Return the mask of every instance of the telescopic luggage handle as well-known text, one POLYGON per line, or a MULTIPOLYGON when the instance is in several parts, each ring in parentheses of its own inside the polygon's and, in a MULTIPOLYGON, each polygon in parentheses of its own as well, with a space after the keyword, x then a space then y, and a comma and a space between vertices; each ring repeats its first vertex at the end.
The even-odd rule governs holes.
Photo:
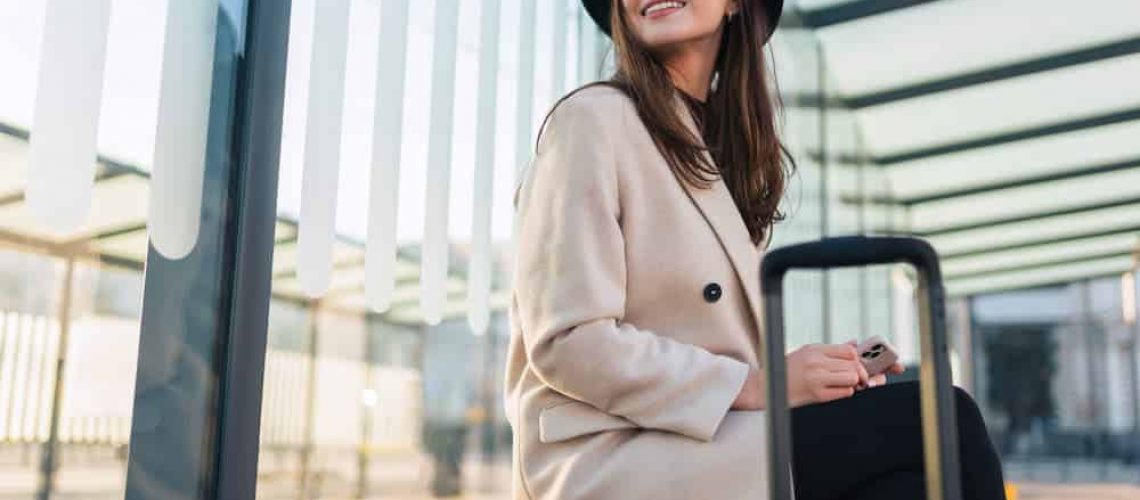
POLYGON ((791 417, 788 404, 785 358, 783 303, 783 279, 788 270, 862 266, 903 262, 913 265, 919 274, 920 335, 921 347, 920 386, 927 494, 927 500, 962 500, 958 454, 958 439, 945 324, 944 293, 937 253, 926 241, 913 237, 859 236, 844 236, 778 248, 765 254, 760 272, 765 314, 768 399, 769 476, 772 500, 793 499, 791 471, 791 417))

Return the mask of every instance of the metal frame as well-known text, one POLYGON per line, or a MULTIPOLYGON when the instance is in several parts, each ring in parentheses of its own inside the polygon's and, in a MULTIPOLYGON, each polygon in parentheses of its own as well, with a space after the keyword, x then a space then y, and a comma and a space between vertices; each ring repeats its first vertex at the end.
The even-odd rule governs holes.
POLYGON ((58 468, 58 446, 60 421, 62 413, 63 389, 65 383, 67 352, 70 345, 71 315, 71 307, 73 295, 74 275, 76 258, 67 258, 62 286, 60 288, 60 305, 58 313, 59 331, 58 345, 55 362, 55 373, 52 390, 52 403, 50 415, 48 440, 43 449, 40 467, 40 482, 37 494, 37 500, 48 500, 52 497, 55 485, 55 475, 58 468))
POLYGON ((857 0, 825 8, 800 12, 802 21, 808 28, 815 29, 825 28, 839 24, 856 21, 874 16, 931 3, 939 0, 857 0))
POLYGON ((977 149, 1002 145, 1010 143, 1079 131, 1098 127, 1140 120, 1140 106, 1094 116, 1068 120, 1045 125, 969 139, 946 144, 927 146, 892 154, 875 157, 871 161, 884 167, 915 160, 956 153, 977 149))
POLYGON ((1056 210, 1012 217, 986 220, 964 224, 947 226, 932 229, 913 231, 916 235, 924 237, 938 236, 951 233, 985 228, 997 225, 1031 221, 1051 217, 1076 214, 1102 209, 1120 207, 1135 204, 1140 204, 1140 196, 1084 205, 1056 210))
POLYGON ((219 429, 214 460, 217 498, 256 498, 256 488, 268 315, 271 292, 272 258, 275 241, 279 161, 291 0, 249 0, 247 44, 249 56, 238 89, 238 159, 236 185, 238 204, 236 218, 231 224, 236 252, 230 285, 229 324, 217 415, 219 429))
MULTIPOLYGON (((919 82, 898 84, 885 89, 847 97, 825 95, 819 92, 799 92, 786 96, 787 105, 818 109, 821 113, 830 108, 846 108, 854 111, 1018 78, 1140 54, 1140 36, 1133 35, 1109 41, 1092 42, 1001 64, 919 82)), ((984 132, 978 136, 941 144, 924 144, 871 158, 871 162, 885 169, 917 160, 1000 146, 1016 142, 1066 134, 1106 126, 1140 121, 1140 108, 1130 107, 1092 115, 1057 117, 1055 122, 1004 132, 984 132)), ((1048 183, 1140 168, 1139 157, 1034 174, 1011 180, 995 181, 969 187, 950 188, 931 193, 901 198, 867 197, 854 194, 840 195, 843 203, 864 206, 878 204, 908 208, 920 204, 1031 186, 1042 186, 1048 183)), ((935 0, 855 0, 813 10, 792 9, 781 24, 785 28, 821 29, 928 4, 935 0)), ((980 229, 987 226, 1026 222, 1140 203, 1140 196, 1127 199, 1105 200, 1080 206, 1012 217, 997 218, 978 223, 952 225, 914 232, 917 236, 931 237, 980 229)), ((818 151, 807 151, 805 155, 816 161, 830 163, 837 166, 856 165, 864 161, 851 153, 830 154, 825 147, 818 151)), ((1087 228, 1081 236, 1066 237, 1059 241, 1075 241, 1085 237, 1132 232, 1140 229, 1087 228)), ((953 256, 977 255, 996 250, 1029 247, 1045 241, 1033 241, 959 253, 953 256)))
POLYGON ((147 256, 136 387, 125 497, 129 499, 187 498, 254 498, 256 491, 262 389, 276 212, 277 180, 291 1, 247 0, 235 7, 229 32, 219 24, 217 51, 211 105, 202 229, 196 249, 184 260, 167 260, 152 249, 147 256), (200 303, 198 307, 184 305, 187 296, 200 303))
POLYGON ((783 282, 788 271, 799 269, 817 269, 907 262, 918 272, 921 350, 920 391, 926 488, 928 500, 958 500, 962 498, 955 404, 949 360, 949 347, 945 322, 945 296, 937 253, 927 242, 913 238, 848 236, 821 240, 783 247, 769 252, 761 263, 760 275, 764 304, 767 337, 764 346, 768 399, 767 435, 769 444, 769 479, 771 499, 788 499, 793 497, 792 476, 791 415, 788 401, 784 335, 783 282))
POLYGON ((1051 238, 1039 239, 999 246, 987 247, 981 249, 958 252, 944 252, 939 255, 944 261, 956 258, 973 257, 996 252, 1022 249, 1051 244, 1066 243, 1100 237, 1140 233, 1140 224, 1131 226, 1106 230, 1100 230, 1080 233, 1059 238, 1051 238))
POLYGON ((955 189, 917 196, 893 199, 892 203, 904 205, 913 205, 992 192, 1084 177, 1111 172, 1140 168, 1140 157, 1125 160, 1093 165, 1088 165, 1011 180, 991 183, 965 188, 955 189))

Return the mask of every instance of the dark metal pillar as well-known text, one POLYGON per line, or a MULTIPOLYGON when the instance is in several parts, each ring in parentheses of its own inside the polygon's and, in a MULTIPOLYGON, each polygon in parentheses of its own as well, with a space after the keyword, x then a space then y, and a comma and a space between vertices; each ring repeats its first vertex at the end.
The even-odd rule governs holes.
POLYGON ((268 333, 268 317, 272 282, 272 265, 276 226, 279 161, 284 102, 285 73, 291 0, 248 0, 247 52, 243 65, 243 80, 238 90, 237 158, 239 178, 235 182, 239 214, 236 225, 230 323, 218 412, 218 443, 215 464, 217 498, 252 499, 256 497, 262 402, 268 333))
POLYGON ((192 499, 243 499, 255 497, 267 321, 276 208, 277 181, 290 0, 233 0, 219 3, 199 234, 193 252, 181 259, 168 259, 152 248, 147 259, 125 499, 132 500, 179 498, 192 499))

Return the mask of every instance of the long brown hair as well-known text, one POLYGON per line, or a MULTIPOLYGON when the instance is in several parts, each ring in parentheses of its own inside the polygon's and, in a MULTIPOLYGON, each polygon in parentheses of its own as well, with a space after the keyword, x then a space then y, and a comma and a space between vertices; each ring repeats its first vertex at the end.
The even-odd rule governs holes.
POLYGON ((694 137, 674 110, 673 100, 679 90, 673 85, 664 65, 653 57, 637 40, 626 18, 621 0, 612 0, 611 31, 615 49, 616 72, 610 79, 584 86, 603 84, 619 88, 631 98, 643 123, 676 176, 695 187, 706 188, 719 175, 724 181, 742 215, 753 242, 758 245, 774 223, 785 218, 778 208, 788 178, 795 172, 795 162, 778 137, 776 127, 777 113, 783 107, 778 95, 768 87, 764 46, 769 34, 767 15, 759 0, 738 0, 740 8, 733 21, 725 23, 716 63, 717 87, 707 98, 703 137, 694 137), (707 149, 716 163, 710 165, 703 153, 707 149))

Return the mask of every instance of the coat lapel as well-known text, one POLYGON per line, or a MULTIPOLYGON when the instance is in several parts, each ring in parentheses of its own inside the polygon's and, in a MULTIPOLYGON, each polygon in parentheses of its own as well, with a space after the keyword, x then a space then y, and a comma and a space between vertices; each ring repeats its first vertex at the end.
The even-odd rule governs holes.
MULTIPOLYGON (((759 292, 759 260, 757 254, 757 246, 753 244, 747 227, 725 183, 720 179, 715 180, 706 190, 691 186, 678 177, 678 181, 717 237, 722 248, 731 262, 737 277, 746 293, 751 313, 758 330, 762 327, 759 292)), ((677 108, 688 128, 699 138, 701 136, 683 101, 679 96, 675 100, 677 108)), ((704 154, 709 164, 715 164, 707 151, 704 154)))

